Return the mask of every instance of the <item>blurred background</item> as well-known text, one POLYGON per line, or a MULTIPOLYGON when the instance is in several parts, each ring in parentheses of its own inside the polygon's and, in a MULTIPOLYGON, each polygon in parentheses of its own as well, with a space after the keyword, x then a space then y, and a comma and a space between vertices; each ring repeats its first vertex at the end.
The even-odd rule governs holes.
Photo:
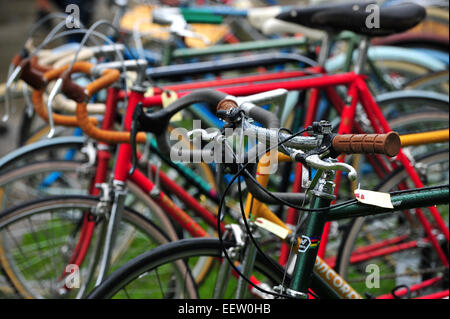
MULTIPOLYGON (((69 4, 83 4, 80 8, 85 11, 80 12, 80 18, 87 26, 99 19, 106 19, 111 20, 114 16, 115 7, 111 4, 112 0, 16 0, 12 1, 8 0, 0 0, 0 41, 1 45, 0 56, 0 83, 5 83, 9 67, 11 60, 19 51, 30 30, 32 24, 50 12, 62 11, 69 4)), ((7 123, 0 123, 0 157, 16 148, 16 140, 18 125, 22 113, 23 103, 18 102, 15 106, 17 109, 7 123)), ((267 5, 266 1, 250 0, 240 0, 239 4, 246 7, 251 2, 251 6, 267 5)), ((181 1, 175 0, 167 0, 165 1, 130 1, 133 3, 149 3, 164 2, 168 5, 175 6, 181 1)), ((42 28, 35 37, 43 39, 51 29, 51 24, 46 28, 42 28)), ((307 1, 302 0, 290 0, 281 2, 284 4, 299 4, 307 1)), ((316 0, 312 2, 320 2, 324 0, 316 0)), ((0 110, 3 110, 3 105, 1 105, 0 110)))
MULTIPOLYGON (((21 48, 30 28, 35 21, 50 11, 52 12, 61 11, 61 4, 65 7, 66 3, 75 3, 80 1, 74 0, 61 1, 39 0, 0 0, 0 69, 0 83, 5 83, 8 70, 11 60, 21 48)), ((7 123, 0 123, 0 136, 1 140, 0 147, 0 157, 16 148, 16 139, 19 120, 22 112, 23 103, 16 103, 17 110, 8 121, 7 123)), ((95 19, 106 18, 110 19, 113 14, 108 5, 109 0, 83 1, 89 4, 85 6, 92 13, 91 20, 95 19)), ((43 37, 48 33, 49 29, 43 29, 37 37, 43 37)), ((3 104, 0 108, 3 112, 3 104)))
MULTIPOLYGON (((114 0, 0 0, 0 41, 1 45, 0 56, 0 83, 5 83, 11 60, 20 50, 32 26, 38 19, 43 17, 50 12, 63 12, 68 4, 77 4, 81 7, 80 18, 87 27, 99 19, 113 20, 117 7, 113 5, 114 0)), ((22 116, 24 103, 19 100, 14 105, 15 109, 7 123, 0 122, 0 157, 17 148, 16 139, 20 118, 22 116)), ((265 0, 240 0, 233 3, 239 7, 255 7, 268 6, 272 2, 281 5, 287 5, 315 4, 325 2, 344 2, 350 0, 281 0, 277 1, 265 0)), ((129 2, 130 7, 141 4, 160 4, 174 6, 190 3, 205 2, 198 0, 134 0, 129 2)), ((55 24, 54 22, 39 30, 35 36, 37 43, 44 38, 55 24)), ((435 2, 445 2, 445 0, 414 0, 425 5, 431 5, 435 2)), ((2 114, 4 106, 2 101, 0 105, 0 114, 2 114)), ((444 25, 443 29, 448 32, 448 26, 444 25)), ((62 39, 59 44, 63 44, 62 39)), ((55 41, 55 46, 59 43, 55 41)), ((394 2, 399 0, 390 0, 394 2)))

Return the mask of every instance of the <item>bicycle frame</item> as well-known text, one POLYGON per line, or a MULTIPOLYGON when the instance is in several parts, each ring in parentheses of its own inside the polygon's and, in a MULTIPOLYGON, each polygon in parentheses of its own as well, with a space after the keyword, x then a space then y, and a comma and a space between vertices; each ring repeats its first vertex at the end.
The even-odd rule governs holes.
MULTIPOLYGON (((299 79, 281 81, 274 83, 264 83, 245 86, 218 88, 218 90, 237 96, 249 95, 266 91, 277 88, 282 88, 290 90, 296 90, 313 89, 306 116, 305 126, 310 125, 315 118, 321 88, 328 98, 341 115, 341 125, 339 129, 340 134, 349 133, 354 130, 359 133, 363 132, 362 128, 353 120, 359 100, 371 123, 375 133, 389 132, 391 130, 365 84, 363 76, 352 72, 334 75, 325 75, 322 67, 313 67, 304 72, 298 72, 305 76, 299 79), (349 88, 348 98, 352 101, 349 106, 341 100, 333 87, 343 85, 349 88)), ((125 118, 125 129, 130 127, 132 111, 138 102, 142 102, 144 106, 153 106, 162 104, 161 96, 144 97, 143 92, 132 92, 129 97, 129 104, 125 118)), ((115 179, 121 182, 126 181, 131 153, 129 144, 124 144, 119 147, 115 173, 115 179)), ((430 224, 425 218, 421 210, 416 211, 426 231, 444 264, 448 264, 446 258, 435 237, 432 233, 430 224)), ((406 156, 401 152, 397 158, 407 169, 417 187, 424 187, 417 174, 406 156)), ((177 217, 181 221, 185 220, 182 213, 174 208, 171 202, 166 202, 167 197, 163 194, 159 200, 159 204, 177 217)), ((153 183, 146 182, 145 178, 137 172, 130 178, 139 185, 148 193, 152 191, 154 187, 153 183)), ((436 209, 432 207, 430 209, 435 219, 448 240, 448 232, 436 209)), ((287 222, 291 221, 295 215, 295 211, 289 210, 287 222)), ((205 233, 194 227, 191 231, 194 236, 205 233)), ((183 84, 183 90, 199 84, 183 84)), ((220 81, 212 81, 209 86, 220 85, 220 81)), ((322 241, 321 248, 324 253, 326 240, 322 241)), ((296 183, 301 175, 297 168, 296 183)), ((388 165, 383 165, 384 172, 389 171, 388 165)), ((182 96, 188 93, 184 90, 177 95, 182 96)), ((328 231, 326 227, 324 234, 325 239, 328 231)), ((392 168, 396 167, 395 163, 391 163, 392 168)), ((340 177, 338 173, 337 185, 340 177)), ((184 226, 191 227, 191 223, 184 226)), ((282 254, 287 253, 285 248, 282 254)), ((121 94, 116 94, 119 99, 121 94)), ((382 170, 377 171, 382 175, 382 170)), ((178 88, 174 86, 169 89, 178 88)), ((292 190, 299 191, 299 189, 292 190)))
MULTIPOLYGON (((304 127, 311 125, 316 115, 321 90, 325 93, 328 99, 341 116, 341 120, 338 133, 343 134, 355 132, 364 133, 363 129, 354 121, 357 105, 362 105, 363 109, 371 124, 374 133, 381 133, 390 132, 391 129, 365 83, 365 76, 351 72, 333 75, 324 75, 325 70, 319 66, 307 69, 303 78, 277 82, 257 84, 243 87, 230 87, 224 88, 218 87, 217 90, 236 96, 249 95, 280 88, 291 90, 301 90, 312 89, 305 119, 304 127), (341 85, 346 86, 348 90, 347 100, 352 103, 344 103, 333 87, 341 85), (322 74, 311 75, 312 71, 322 70, 322 74)), ((423 184, 407 156, 401 151, 396 159, 404 166, 416 187, 421 188, 423 184)), ((430 238, 434 238, 432 242, 444 264, 448 264, 447 259, 431 230, 431 226, 424 216, 422 211, 418 209, 417 213, 424 228, 430 238)), ((434 206, 429 209, 448 242, 449 235, 447 227, 434 206)), ((368 158, 379 175, 389 172, 390 168, 377 155, 378 164, 372 159, 368 158)), ((153 106, 162 104, 161 96, 146 97, 142 102, 144 106, 153 106)), ((297 164, 293 192, 300 192, 301 164, 297 164)), ((199 84, 185 84, 177 96, 183 96, 189 93, 186 89, 199 84)), ((295 220, 295 212, 291 209, 288 213, 288 221, 295 220)), ((326 246, 326 241, 322 241, 321 255, 323 257, 326 246)), ((336 178, 336 184, 338 184, 341 176, 339 173, 336 178)), ((397 166, 393 161, 390 166, 393 170, 397 166)), ((209 84, 214 87, 218 82, 213 81, 209 84)), ((172 90, 178 87, 170 86, 172 90)), ((327 234, 328 228, 324 233, 327 234)))
MULTIPOLYGON (((370 94, 365 86, 362 76, 352 74, 350 80, 344 81, 338 84, 344 83, 348 85, 353 85, 353 91, 349 90, 352 92, 353 101, 350 106, 345 105, 337 96, 337 95, 333 89, 329 87, 325 87, 326 92, 335 104, 336 105, 341 105, 344 109, 345 107, 347 112, 342 112, 343 115, 346 115, 341 122, 344 124, 340 127, 339 131, 347 133, 352 131, 352 123, 351 119, 353 118, 357 103, 359 95, 366 96, 370 94), (343 120, 347 118, 347 121, 343 120)), ((127 167, 126 165, 127 161, 127 156, 129 159, 130 153, 130 146, 126 144, 120 146, 122 149, 122 154, 119 149, 119 152, 118 158, 122 158, 123 162, 119 161, 117 163, 115 176, 121 178, 122 181, 126 176, 127 169, 123 169, 130 166, 128 161, 127 167)), ((361 102, 365 110, 371 106, 373 110, 377 108, 376 103, 375 105, 369 104, 364 104, 364 101, 361 102)), ((384 129, 381 125, 386 124, 382 122, 382 123, 378 125, 374 125, 376 132, 380 132, 384 129)), ((309 114, 308 112, 307 118, 312 119, 313 112, 309 111, 314 109, 310 107, 308 108, 309 114)), ((261 211, 267 213, 266 209, 253 206, 256 211, 261 211)), ((133 175, 132 174, 131 179, 137 182, 140 178, 133 175)), ((377 123, 372 113, 367 114, 373 116, 369 117, 374 123, 377 123)), ((400 154, 399 160, 402 161, 408 160, 404 155, 402 158, 400 154)), ((304 79, 296 81, 302 83, 309 80, 304 79)), ((152 188, 153 187, 149 187, 145 190, 151 192, 152 188)), ((357 125, 355 125, 357 130, 361 131, 361 128, 357 125)), ((368 99, 368 101, 375 103, 373 100, 368 99)), ((140 101, 146 100, 141 97, 140 101)), ((428 231, 427 236, 431 235, 428 231)), ((432 242, 433 240, 431 237, 430 239, 432 242)), ((310 80, 314 82, 314 79, 310 80)), ((306 273, 303 270, 302 273, 306 273)), ((227 91, 229 89, 224 89, 227 91)), ((250 201, 247 201, 248 204, 250 201)))
MULTIPOLYGON (((317 112, 317 106, 319 101, 320 89, 324 90, 328 98, 338 111, 342 111, 342 119, 339 134, 351 132, 354 124, 353 120, 358 103, 358 99, 362 99, 362 104, 376 133, 388 132, 390 129, 376 105, 364 81, 363 76, 351 72, 337 75, 325 75, 324 67, 311 67, 302 72, 293 72, 286 77, 301 77, 301 80, 286 80, 275 83, 264 83, 241 87, 217 88, 235 96, 252 94, 276 88, 280 88, 300 90, 313 88, 306 117, 305 126, 309 125, 313 120, 317 112), (352 101, 347 106, 339 97, 333 87, 339 85, 344 85, 348 87, 348 98, 352 101), (375 120, 378 115, 380 123, 375 120)), ((129 167, 129 160, 130 154, 129 145, 121 145, 118 151, 114 181, 118 183, 124 183, 128 177, 126 171, 129 167)), ((249 81, 257 82, 278 80, 283 77, 282 73, 269 76, 262 75, 236 80, 232 79, 221 81, 208 82, 208 87, 234 84, 249 81)), ((144 98, 143 93, 134 91, 129 96, 129 105, 125 119, 125 129, 129 128, 130 120, 129 109, 133 109, 137 103, 141 102, 145 105, 152 105, 153 99, 159 97, 144 98)), ((95 184, 105 181, 106 167, 110 155, 102 149, 99 149, 99 169, 94 180, 95 184)), ((146 191, 151 192, 155 187, 154 183, 145 184, 145 178, 137 173, 129 177, 146 191)), ((401 154, 398 158, 403 164, 407 163, 410 167, 409 171, 417 187, 423 186, 405 155, 401 154)), ((84 258, 88 245, 84 244, 76 247, 74 256, 78 256, 75 263, 81 263, 84 258)), ((194 83, 171 86, 164 88, 183 90, 201 87, 204 83, 194 83)), ((448 241, 448 232, 437 211, 431 208, 432 213, 448 241)), ((432 239, 431 228, 421 212, 417 211, 421 216, 421 222, 432 239)), ((159 204, 165 208, 174 207, 171 202, 166 202, 166 196, 162 193, 159 204)), ((116 90, 108 92, 108 96, 113 96, 109 103, 116 104, 114 100, 123 96, 116 90)), ((104 130, 112 126, 111 117, 114 112, 105 115, 104 130)), ((187 201, 198 210, 202 212, 201 206, 196 206, 196 201, 191 197, 186 197, 187 201)), ((300 175, 297 168, 296 180, 293 191, 299 191, 298 179, 300 175)), ((200 234, 204 235, 200 228, 191 229, 193 236, 200 234)), ((178 210, 172 211, 181 221, 185 220, 178 210)), ((87 238, 91 238, 93 227, 87 227, 87 238)), ((288 223, 295 214, 291 209, 288 214, 288 223)), ((212 221, 212 215, 208 211, 205 215, 206 219, 212 221)), ((91 185, 91 194, 98 195, 98 191, 91 185)), ((441 259, 445 259, 443 252, 438 250, 441 259)), ((440 248, 436 240, 432 240, 434 246, 440 248)), ((324 240, 321 247, 325 250, 326 240, 324 240)), ((382 165, 385 171, 390 171, 386 165, 382 165)), ((362 132, 358 125, 355 125, 357 131, 362 132)), ((100 148, 104 148, 106 144, 100 144, 100 148)), ((281 262, 285 256, 282 251, 281 262)), ((90 240, 82 241, 88 244, 90 240)), ((341 175, 337 175, 338 182, 341 175)), ((382 170, 377 170, 380 175, 382 170)), ((182 92, 178 95, 186 94, 182 92)), ((214 221, 209 223, 214 225, 214 221)))
MULTIPOLYGON (((119 184, 124 185, 129 178, 132 181, 142 189, 145 193, 150 194, 155 201, 160 206, 185 229, 194 237, 206 237, 210 235, 202 228, 185 212, 174 204, 166 194, 159 190, 155 184, 144 176, 141 172, 136 170, 130 177, 128 173, 131 166, 131 149, 129 144, 122 144, 118 147, 113 180, 115 184, 119 184)), ((211 226, 216 227, 216 219, 215 215, 206 209, 181 187, 169 179, 164 173, 160 171, 159 175, 166 189, 175 194, 187 204, 191 209, 211 226)), ((84 218, 79 240, 70 259, 70 263, 81 265, 87 252, 95 227, 95 222, 86 214, 84 218)), ((103 183, 107 180, 108 163, 110 159, 111 155, 107 144, 100 142, 97 150, 98 158, 95 176, 90 188, 90 194, 96 196, 100 194, 99 189, 94 186, 103 183)), ((102 126, 103 129, 108 129, 112 127, 117 99, 118 88, 108 88, 107 104, 105 116, 102 126)), ((124 127, 129 129, 131 122, 131 116, 136 105, 144 96, 142 92, 132 91, 130 97, 124 122, 124 127)), ((101 274, 97 282, 99 283, 107 272, 109 256, 103 257, 101 274)), ((119 213, 122 208, 118 203, 121 196, 114 196, 113 211, 111 215, 115 215, 119 213)), ((109 225, 117 225, 120 220, 120 216, 115 219, 110 220, 109 225)), ((104 254, 108 255, 112 245, 111 241, 104 249, 104 254)), ((108 237, 114 238, 114 230, 108 237)), ((121 193, 115 188, 113 188, 114 193, 121 193)))
MULTIPOLYGON (((323 260, 318 253, 318 244, 314 249, 310 249, 309 254, 303 257, 302 261, 297 261, 298 265, 293 276, 297 276, 290 287, 295 291, 300 291, 302 297, 306 297, 308 287, 311 283, 309 276, 313 270, 327 285, 314 286, 324 296, 331 298, 360 298, 359 294, 338 274, 332 269, 334 258, 323 260)), ((325 212, 317 212, 309 213, 306 223, 304 235, 310 238, 314 238, 321 242, 325 235, 325 223, 338 220, 380 214, 395 210, 356 203, 348 206, 332 208, 325 212)), ((393 195, 392 200, 396 210, 411 209, 431 205, 448 204, 448 187, 443 187, 437 190, 425 190, 409 194, 393 195)), ((410 249, 418 246, 418 241, 407 242, 398 247, 394 246, 402 239, 394 238, 372 245, 365 246, 359 250, 353 262, 361 262, 376 257, 402 250, 410 249)), ((279 219, 265 204, 258 201, 250 193, 246 199, 245 211, 246 217, 254 219, 262 217, 276 224, 285 229, 291 234, 293 229, 279 219)), ((329 192, 312 192, 311 208, 321 208, 329 206, 333 198, 333 186, 332 177, 327 179, 330 186, 329 192)), ((261 168, 269 165, 269 161, 261 159, 257 172, 257 180, 262 186, 267 187, 269 175, 261 173, 261 168)), ((425 288, 435 283, 441 278, 433 278, 410 287, 411 292, 425 288)), ((278 162, 290 162, 291 158, 278 152, 278 162)), ((381 299, 394 298, 391 294, 380 296, 381 299)), ((399 296, 406 295, 407 289, 396 294, 399 296)), ((290 251, 292 244, 287 237, 287 243, 290 251)), ((292 248, 297 251, 300 242, 292 248)), ((448 291, 443 291, 443 295, 448 295, 448 291)))
MULTIPOLYGON (((291 289, 306 294, 310 281, 307 274, 314 270, 327 285, 325 289, 321 291, 321 295, 332 298, 338 295, 343 298, 358 298, 358 296, 344 279, 334 272, 327 262, 317 256, 318 249, 310 248, 304 253, 299 253, 297 256, 296 266, 291 284, 291 289)), ((320 239, 326 222, 342 219, 386 213, 394 211, 394 210, 357 203, 344 207, 336 207, 324 212, 310 213, 311 217, 306 221, 305 234, 308 237, 315 237, 320 239)), ((448 204, 449 188, 446 186, 437 189, 401 194, 392 196, 392 200, 395 210, 401 210, 427 206, 431 205, 448 204)), ((435 277, 409 287, 410 292, 418 291, 435 283, 442 279, 441 277, 435 277)), ((312 208, 326 207, 331 202, 330 198, 321 198, 312 192, 313 201, 311 205, 312 208)), ((426 298, 443 298, 449 295, 449 291, 445 290, 422 297, 426 298)), ((404 289, 395 294, 399 297, 406 295, 408 289, 404 289)), ((387 294, 378 297, 382 299, 394 298, 392 294, 387 294)))
MULTIPOLYGON (((379 110, 364 81, 363 76, 352 73, 342 74, 335 77, 324 75, 325 70, 319 67, 310 69, 321 78, 310 77, 312 72, 298 72, 295 76, 305 76, 306 78, 292 81, 288 80, 284 85, 289 85, 295 82, 291 89, 301 90, 306 89, 312 89, 311 97, 306 118, 305 126, 312 122, 317 113, 317 107, 320 95, 320 90, 324 91, 331 102, 342 114, 342 119, 339 134, 349 133, 355 130, 362 133, 362 129, 354 121, 354 117, 358 103, 362 105, 376 133, 389 132, 390 128, 379 110), (344 85, 348 87, 350 100, 345 102, 339 97, 333 87, 339 85, 344 85)), ((142 173, 137 171, 128 177, 128 172, 130 165, 130 148, 128 144, 121 144, 118 149, 117 158, 114 174, 114 180, 117 185, 123 185, 127 179, 131 179, 144 190, 152 195, 159 205, 163 208, 194 236, 207 236, 206 232, 194 222, 163 193, 158 190, 156 185, 145 177, 142 173)), ((93 195, 98 195, 99 191, 94 184, 103 183, 106 179, 107 165, 111 155, 105 143, 99 143, 97 171, 89 193, 93 195)), ((175 193, 181 195, 190 207, 203 216, 211 225, 215 226, 215 216, 200 205, 190 195, 167 178, 165 185, 175 193)), ((81 264, 87 251, 94 227, 94 223, 87 216, 83 226, 83 233, 73 255, 73 263, 81 264)), ((143 92, 133 91, 129 97, 130 101, 124 121, 124 129, 129 131, 131 116, 135 106, 140 102, 149 105, 154 102, 149 98, 144 97, 143 92)), ((402 152, 396 159, 404 165, 417 187, 422 187, 423 185, 408 158, 402 152)), ((431 241, 436 249, 441 248, 431 230, 431 226, 419 209, 417 213, 431 241)), ((243 88, 243 91, 237 92, 237 88, 224 88, 229 93, 237 96, 251 94, 242 92, 254 90, 253 93, 262 92, 265 83, 243 88)), ((448 241, 448 229, 437 211, 432 206, 430 210, 436 222, 448 241)), ((114 111, 111 105, 110 114, 106 113, 102 128, 107 129, 112 128, 114 111)), ((111 98, 108 103, 115 104, 121 97, 118 89, 113 88, 108 94, 111 98)), ((448 261, 441 250, 437 251, 442 261, 448 265, 448 261)), ((380 162, 383 166, 379 171, 381 175, 383 170, 390 171, 388 166, 380 162)), ((194 86, 185 85, 183 89, 188 90, 194 86)), ((296 184, 300 185, 297 178, 302 174, 296 174, 296 184)), ((121 209, 120 204, 116 201, 117 211, 121 209)), ((260 81, 268 80, 268 78, 260 77, 260 81)), ((177 89, 180 87, 174 86, 166 88, 177 89)), ((326 239, 322 245, 324 252, 326 239)), ((392 168, 396 167, 395 163, 391 163, 392 168)), ((341 175, 336 178, 338 184, 341 175)), ((219 85, 225 85, 224 81, 219 85)), ((226 85, 232 84, 226 81, 226 85)), ((159 176, 165 176, 161 172, 159 176)), ((291 211, 290 215, 296 213, 291 211)))

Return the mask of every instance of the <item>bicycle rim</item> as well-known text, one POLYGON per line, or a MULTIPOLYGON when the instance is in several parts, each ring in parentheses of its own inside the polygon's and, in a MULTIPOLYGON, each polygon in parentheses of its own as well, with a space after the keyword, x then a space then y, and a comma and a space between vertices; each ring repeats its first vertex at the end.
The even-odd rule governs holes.
MULTIPOLYGON (((0 260, 3 268, 21 297, 30 298, 74 298, 80 290, 74 289, 62 289, 65 283, 63 273, 70 262, 70 258, 80 235, 80 224, 85 212, 94 211, 99 201, 87 196, 61 196, 31 202, 6 211, 0 217, 0 233, 1 247, 0 260)), ((141 252, 150 249, 168 241, 167 237, 154 223, 126 207, 120 227, 118 238, 112 252, 112 271, 141 252)), ((81 286, 86 285, 87 290, 92 289, 92 283, 82 282, 91 275, 88 271, 90 260, 93 256, 94 249, 90 246, 83 263, 79 267, 79 282, 81 286)), ((95 231, 92 243, 96 243, 98 239, 95 231)), ((8 296, 13 298, 19 296, 8 296)))
MULTIPOLYGON (((164 272, 158 269, 166 269, 172 266, 174 262, 178 262, 183 261, 186 265, 190 266, 192 261, 203 256, 207 256, 214 259, 215 265, 202 285, 198 287, 199 298, 212 298, 214 289, 216 283, 218 268, 221 262, 228 262, 223 258, 222 251, 222 247, 218 239, 205 238, 197 239, 185 239, 162 246, 152 251, 145 253, 126 264, 115 272, 109 277, 88 296, 88 298, 96 299, 115 298, 124 298, 128 295, 124 291, 130 289, 139 289, 144 292, 142 298, 152 298, 156 297, 149 294, 145 294, 145 285, 147 281, 155 280, 156 273, 160 274, 164 272), (145 280, 143 283, 138 281, 145 280)), ((282 281, 283 275, 282 270, 266 263, 258 256, 255 262, 255 269, 258 273, 258 278, 262 278, 272 283, 282 281)), ((232 274, 227 281, 228 287, 224 298, 234 297, 235 278, 232 274)), ((232 242, 223 242, 226 248, 233 246, 232 242)), ((166 291, 162 291, 159 297, 169 295, 166 291)), ((187 273, 183 274, 184 278, 189 278, 189 270, 186 269, 187 273)), ((250 289, 247 293, 247 298, 252 296, 250 289)))

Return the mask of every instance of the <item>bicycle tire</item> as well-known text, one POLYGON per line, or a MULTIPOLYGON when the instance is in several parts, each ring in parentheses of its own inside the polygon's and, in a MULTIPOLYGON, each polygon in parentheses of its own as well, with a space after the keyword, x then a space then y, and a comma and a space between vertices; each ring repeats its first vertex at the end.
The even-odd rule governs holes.
MULTIPOLYGON (((15 167, 18 167, 30 162, 61 159, 62 160, 67 160, 66 156, 68 151, 76 150, 76 155, 71 158, 72 161, 80 159, 81 150, 86 144, 87 139, 85 137, 75 136, 68 136, 66 137, 58 137, 51 139, 43 140, 27 145, 21 147, 7 154, 0 158, 0 174, 15 167)), ((85 159, 85 155, 82 153, 82 159, 85 159)))
MULTIPOLYGON (((7 274, 10 282, 14 283, 14 288, 20 293, 20 297, 31 298, 56 297, 75 297, 79 291, 71 290, 62 296, 55 292, 56 287, 62 287, 57 276, 61 275, 73 249, 67 247, 76 244, 76 240, 71 242, 70 239, 76 239, 79 235, 79 224, 84 212, 95 209, 99 203, 98 199, 90 196, 74 195, 66 195, 35 200, 7 210, 0 215, 0 231, 1 247, 0 260, 3 268, 7 274), (51 239, 50 233, 62 235, 64 245, 58 246, 59 238, 55 237, 47 243, 51 256, 55 249, 51 250, 54 243, 56 250, 55 258, 50 258, 47 263, 38 256, 44 256, 40 250, 43 246, 38 241, 44 236, 51 239), (22 259, 28 261, 32 260, 38 263, 42 263, 42 269, 38 267, 29 271, 20 270, 18 253, 22 259), (41 277, 36 281, 30 281, 30 276, 39 276, 38 272, 46 271, 49 267, 55 271, 46 274, 45 281, 41 277), (29 223, 31 232, 23 232, 23 227, 27 219, 29 223), (54 217, 57 210, 61 210, 61 223, 54 217), (70 232, 65 235, 63 223, 72 224, 66 229, 70 232), (46 282, 48 290, 47 294, 43 294, 46 282), (32 251, 33 247, 38 247, 39 252, 32 251), (23 246, 19 243, 19 239, 25 243, 23 246), (16 250, 11 249, 13 245, 17 246, 16 250), (32 244, 24 245, 35 239, 32 244), (51 216, 47 216, 50 211, 51 216), (35 287, 39 286, 40 290, 35 287)), ((115 251, 112 258, 112 270, 123 263, 122 257, 127 256, 127 260, 143 251, 138 248, 144 246, 146 250, 153 246, 169 242, 170 240, 160 228, 142 215, 129 208, 125 208, 122 223, 121 233, 127 241, 116 240, 115 251)), ((80 268, 80 274, 89 260, 94 252, 90 249, 80 268)), ((91 289, 91 282, 88 282, 85 289, 91 289)), ((89 274, 85 274, 79 277, 85 279, 89 274)), ((96 243, 96 237, 92 241, 96 243)))
MULTIPOLYGON (((216 259, 222 257, 222 248, 219 239, 209 238, 196 238, 194 239, 185 239, 162 246, 141 255, 132 260, 114 272, 100 285, 91 292, 88 297, 90 299, 102 299, 111 298, 118 290, 122 289, 124 285, 129 285, 135 278, 142 278, 142 275, 166 263, 181 259, 185 260, 202 256, 208 256, 216 259)), ((255 268, 262 272, 275 282, 281 282, 283 278, 283 273, 282 268, 276 268, 266 262, 258 255, 255 262, 255 268)), ((235 244, 229 241, 224 241, 224 245, 227 249, 235 244)), ((212 298, 212 294, 206 298, 212 298)), ((287 282, 289 282, 289 278, 286 278, 287 282)))
POLYGON ((449 100, 448 95, 429 91, 417 90, 404 90, 402 91, 397 91, 380 94, 376 96, 376 101, 388 121, 393 118, 398 118, 403 113, 408 113, 427 110, 433 111, 437 110, 445 112, 449 112, 449 100), (387 107, 394 104, 395 107, 387 107))
MULTIPOLYGON (((46 161, 27 164, 23 166, 9 170, 0 175, 0 206, 3 210, 21 204, 20 200, 8 206, 4 205, 2 199, 8 195, 4 193, 4 188, 10 183, 16 182, 22 178, 30 176, 34 178, 36 174, 45 174, 48 172, 76 172, 80 169, 83 162, 73 161, 67 161, 57 160, 55 161, 46 161)), ((160 207, 132 181, 127 181, 127 186, 131 195, 138 198, 138 202, 142 202, 139 207, 132 208, 142 214, 160 227, 165 230, 166 234, 173 240, 177 240, 176 232, 171 221, 160 207)), ((44 192, 35 194, 35 198, 31 197, 34 193, 30 191, 36 188, 28 179, 20 183, 20 187, 17 187, 12 190, 13 195, 18 196, 21 191, 26 197, 22 200, 27 201, 52 195, 64 195, 62 194, 55 194, 44 192)), ((79 194, 85 196, 88 189, 87 184, 91 182, 89 178, 85 182, 85 187, 80 187, 79 194)), ((128 207, 134 207, 131 205, 137 203, 130 198, 126 203, 128 207)), ((72 187, 67 194, 72 194, 76 193, 72 187)), ((63 179, 74 179, 71 176, 63 179)))
POLYGON ((404 85, 405 89, 410 90, 410 89, 415 90, 431 90, 435 92, 439 92, 448 95, 449 91, 449 70, 445 70, 441 71, 436 71, 412 80, 404 85))

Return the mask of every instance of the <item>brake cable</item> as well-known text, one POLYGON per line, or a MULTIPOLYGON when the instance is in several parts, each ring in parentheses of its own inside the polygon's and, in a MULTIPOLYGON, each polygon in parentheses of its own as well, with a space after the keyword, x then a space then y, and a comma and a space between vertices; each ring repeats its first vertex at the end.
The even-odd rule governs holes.
MULTIPOLYGON (((251 280, 244 276, 234 264, 227 252, 223 243, 222 234, 220 228, 220 226, 222 211, 226 195, 230 189, 235 180, 239 178, 238 184, 238 188, 240 195, 240 201, 241 213, 244 213, 243 218, 246 229, 249 236, 255 245, 258 251, 263 256, 272 264, 275 262, 268 258, 266 254, 262 251, 256 241, 252 235, 247 222, 244 211, 242 210, 243 206, 242 199, 242 194, 240 186, 240 176, 245 169, 250 163, 248 162, 243 165, 238 163, 241 167, 228 184, 219 202, 218 215, 217 222, 218 220, 218 235, 221 246, 224 254, 230 265, 234 270, 240 276, 248 283, 256 289, 264 293, 278 297, 283 298, 292 298, 292 296, 277 293, 268 291, 254 284, 251 280)), ((306 130, 304 129, 292 135, 284 140, 280 142, 275 146, 266 148, 265 154, 273 148, 278 147, 282 144, 300 134, 304 133, 306 130)), ((235 156, 234 151, 232 156, 235 156)))

